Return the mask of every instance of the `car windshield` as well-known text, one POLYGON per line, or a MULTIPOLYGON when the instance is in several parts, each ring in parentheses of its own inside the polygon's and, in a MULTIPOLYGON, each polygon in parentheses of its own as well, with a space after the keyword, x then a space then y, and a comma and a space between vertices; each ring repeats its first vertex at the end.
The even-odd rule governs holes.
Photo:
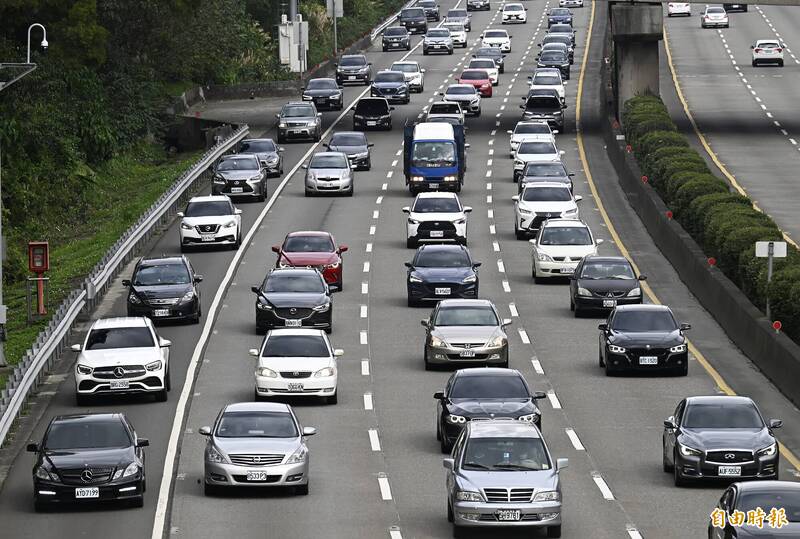
POLYGON ((348 168, 348 162, 346 156, 342 155, 315 155, 310 162, 309 168, 314 169, 344 169, 348 168))
POLYGON ((417 213, 452 213, 461 211, 458 201, 454 198, 448 197, 420 197, 416 199, 413 207, 412 212, 417 213))
POLYGON ((543 187, 525 188, 522 195, 522 200, 528 202, 564 202, 572 200, 572 196, 568 188, 564 187, 543 187))
POLYGON ((301 273, 291 272, 275 272, 268 277, 264 291, 267 293, 323 293, 325 289, 322 280, 318 275, 305 272, 301 273))
MULTIPOLYGON (((239 152, 244 154, 251 153, 261 153, 276 152, 277 150, 275 143, 271 140, 254 140, 242 142, 239 152)), ((311 86, 309 82, 309 89, 311 86)))
POLYGON ((416 267, 442 267, 446 268, 471 267, 471 262, 466 252, 460 249, 455 250, 429 249, 423 249, 417 255, 414 265, 416 267))
POLYGON ((182 285, 192 282, 186 265, 174 263, 176 264, 140 265, 132 282, 136 286, 182 285))
POLYGON ((282 248, 284 252, 333 252, 335 249, 332 241, 330 237, 321 235, 307 236, 298 235, 287 237, 282 248))
POLYGON ((349 57, 345 56, 340 60, 339 65, 348 67, 363 66, 367 64, 365 57, 357 56, 353 56, 349 57))
POLYGON ((218 423, 215 435, 220 438, 298 438, 298 432, 291 414, 284 412, 250 411, 225 412, 218 423))
POLYGON ((391 67, 391 71, 397 71, 407 73, 414 73, 419 72, 419 68, 417 64, 405 63, 394 63, 391 67))
POLYGON ((484 38, 507 38, 508 36, 506 32, 497 30, 498 31, 487 30, 484 34, 484 38))
POLYGON ((464 326, 498 326, 499 322, 494 310, 489 306, 453 306, 439 308, 434 322, 434 326, 441 327, 464 326))
POLYGON ((592 245, 592 240, 588 228, 580 227, 547 226, 543 229, 539 245, 592 245))
POLYGON ((375 115, 385 115, 389 113, 387 102, 384 100, 362 99, 357 104, 355 110, 355 114, 368 115, 374 116, 375 115))
POLYGON ((219 162, 217 168, 218 171, 254 170, 259 170, 258 160, 254 157, 235 157, 237 158, 225 159, 219 162))
POLYGON ((374 82, 384 82, 401 83, 405 81, 404 75, 400 72, 382 72, 375 75, 374 82))
POLYGON ((526 167, 524 173, 525 176, 548 177, 560 178, 567 177, 567 173, 563 166, 559 163, 553 164, 547 164, 529 163, 526 167))
POLYGON ((772 508, 780 509, 784 509, 787 520, 795 523, 800 522, 800 492, 796 489, 777 489, 772 487, 767 491, 745 492, 741 494, 736 509, 746 514, 759 508, 769 514, 772 508))
POLYGON ((447 28, 451 33, 454 32, 465 32, 465 29, 462 23, 446 23, 442 25, 447 28))
POLYGON ((282 117, 311 117, 315 115, 312 107, 308 106, 303 106, 299 105, 297 106, 293 106, 285 107, 282 112, 282 117))
POLYGON ((550 27, 549 32, 552 33, 571 33, 573 30, 571 26, 567 24, 555 24, 550 27))
POLYGON ((465 71, 461 74, 460 80, 488 80, 488 73, 483 70, 469 70, 465 71))
POLYGON ((636 279, 631 266, 627 261, 621 262, 601 262, 588 262, 584 264, 580 277, 581 279, 598 280, 627 280, 636 279))
POLYGON ((475 55, 475 57, 489 57, 498 60, 502 58, 502 53, 499 49, 495 48, 480 48, 475 55))
POLYGON ((448 167, 455 166, 455 147, 452 142, 444 141, 418 141, 413 144, 413 149, 411 159, 411 166, 416 167, 448 167))
POLYGON ((679 328, 674 318, 670 312, 665 310, 637 310, 619 311, 615 313, 611 326, 615 331, 630 333, 663 332, 669 332, 674 331, 679 328))
POLYGON ((567 60, 563 52, 557 51, 544 51, 540 57, 540 61, 545 62, 563 62, 567 60))
POLYGON ((422 0, 417 3, 418 7, 428 8, 435 8, 436 6, 436 2, 432 0, 422 0))
POLYGON ((329 89, 337 90, 338 86, 335 80, 331 79, 312 79, 307 84, 306 88, 310 90, 329 89))
POLYGON ((469 67, 471 68, 492 69, 496 69, 496 66, 493 60, 489 59, 475 59, 470 62, 469 67))
POLYGON ((518 437, 492 438, 475 437, 468 439, 464 452, 462 468, 473 470, 500 470, 507 471, 548 470, 551 466, 550 461, 545 448, 540 438, 518 437))
POLYGON ((124 348, 146 348, 154 346, 154 341, 150 329, 146 327, 119 327, 115 328, 94 329, 89 333, 84 350, 102 350, 124 348))
POLYGON ((561 109, 561 103, 558 97, 554 96, 536 96, 528 98, 526 105, 526 109, 561 109))
POLYGON ((420 8, 421 9, 405 9, 401 11, 401 18, 420 18, 425 17, 424 11, 420 8))
POLYGON ((518 149, 518 154, 554 154, 558 152, 552 142, 527 141, 521 143, 518 149))
POLYGON ((456 86, 454 87, 449 87, 446 92, 447 95, 475 95, 477 90, 472 86, 456 86))
POLYGON ((265 345, 261 353, 261 357, 329 357, 330 355, 328 348, 323 338, 319 335, 288 335, 272 334, 266 341, 265 345))
POLYGON ((567 45, 571 45, 571 40, 569 36, 547 35, 543 41, 543 45, 550 43, 561 43, 567 45))
POLYGON ((682 422, 682 427, 692 429, 760 429, 764 427, 764 423, 755 407, 749 403, 692 403, 687 406, 682 422))
POLYGON ((550 75, 535 75, 532 81, 532 84, 537 85, 559 85, 562 83, 560 78, 558 76, 550 75))
POLYGON ((365 135, 360 133, 355 133, 351 134, 334 134, 329 143, 332 146, 365 146, 367 142, 365 135))
POLYGON ((570 15, 570 11, 568 9, 564 8, 555 8, 550 11, 550 16, 566 16, 570 15))
POLYGON ((716 7, 712 8, 707 8, 707 13, 712 14, 725 14, 726 12, 723 8, 719 7, 716 7))
POLYGON ((445 29, 432 29, 427 32, 427 37, 448 37, 451 35, 450 34, 449 30, 445 29))
POLYGON ((451 9, 453 10, 449 10, 447 14, 447 18, 467 18, 468 16, 467 11, 465 10, 451 9))
POLYGON ((524 11, 524 10, 523 6, 516 4, 510 4, 505 6, 504 7, 504 11, 524 11))
POLYGON ((221 201, 213 201, 191 202, 187 205, 184 214, 187 217, 195 217, 216 216, 233 215, 233 211, 230 202, 223 200, 221 201))
POLYGON ((61 421, 53 423, 48 431, 43 445, 45 451, 88 449, 123 448, 131 446, 131 440, 127 430, 119 420, 115 419, 107 420, 61 421))
POLYGON ((485 374, 477 376, 460 376, 456 378, 450 391, 449 398, 479 399, 529 399, 529 394, 524 382, 520 376, 503 375, 499 376, 485 374))
POLYGON ((402 27, 389 27, 391 28, 387 28, 384 32, 384 35, 389 36, 403 36, 407 34, 408 33, 406 29, 402 27))

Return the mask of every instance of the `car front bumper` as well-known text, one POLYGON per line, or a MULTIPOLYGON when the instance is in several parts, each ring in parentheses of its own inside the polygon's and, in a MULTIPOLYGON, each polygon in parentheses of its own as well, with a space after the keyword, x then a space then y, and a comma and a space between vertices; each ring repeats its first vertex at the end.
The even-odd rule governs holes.
POLYGON ((316 125, 305 125, 303 126, 281 127, 278 128, 279 137, 286 139, 310 139, 315 137, 318 129, 316 125))
POLYGON ((557 526, 561 525, 561 502, 504 503, 468 502, 457 501, 453 503, 454 523, 464 527, 538 527, 557 526), (520 510, 520 521, 499 521, 497 515, 499 510, 520 510))
POLYGON ((362 84, 368 83, 370 79, 370 74, 367 70, 367 72, 346 72, 336 73, 336 78, 337 84, 359 83, 362 84))
POLYGON ((391 128, 391 116, 387 116, 376 118, 358 117, 354 116, 353 121, 353 126, 354 130, 361 129, 359 130, 374 129, 387 129, 391 128))
POLYGON ((598 296, 578 296, 573 299, 576 307, 582 310, 609 311, 617 306, 624 305, 634 305, 642 303, 642 295, 637 296, 614 298, 609 298, 598 296), (614 302, 612 306, 608 304, 609 301, 614 302))
POLYGON ((416 22, 401 22, 400 25, 405 27, 409 33, 426 33, 428 28, 427 21, 427 16, 425 21, 416 22))
POLYGON ((76 372, 75 376, 76 380, 76 392, 80 395, 116 395, 157 392, 165 389, 164 380, 165 373, 164 368, 153 371, 147 371, 142 365, 141 369, 146 371, 143 375, 134 377, 117 379, 118 378, 99 378, 92 374, 86 375, 76 372), (116 382, 128 382, 128 388, 111 388, 111 381, 116 382))
POLYGON ((343 107, 343 94, 341 94, 337 97, 324 97, 304 96, 302 97, 303 101, 312 102, 318 110, 337 110, 343 107))
POLYGON ((190 230, 180 228, 180 241, 182 245, 228 245, 235 244, 237 240, 237 230, 236 226, 230 227, 224 227, 220 226, 216 232, 202 233, 197 231, 195 227, 190 230))
POLYGON ((67 485, 63 483, 33 478, 34 499, 39 503, 80 504, 91 504, 101 502, 121 501, 139 498, 143 495, 141 472, 134 476, 100 484, 72 485, 67 485), (98 488, 100 496, 93 498, 76 498, 76 492, 78 488, 82 489, 89 488, 98 488))
POLYGON ((281 487, 303 485, 308 484, 308 456, 304 462, 271 466, 243 466, 231 464, 215 463, 206 461, 204 465, 204 479, 206 484, 217 486, 246 487, 281 487), (267 472, 267 480, 257 481, 247 481, 247 471, 256 472, 267 472))
POLYGON ((468 349, 462 348, 440 347, 436 347, 426 344, 426 351, 429 364, 451 365, 477 363, 484 364, 505 364, 508 360, 508 346, 490 347, 478 346, 468 349), (470 357, 462 357, 462 353, 468 353, 470 357))
POLYGON ((273 378, 255 375, 255 389, 258 395, 263 397, 276 396, 314 396, 318 397, 335 395, 338 383, 338 376, 324 377, 293 378, 287 379, 279 377, 273 378))
POLYGON ((731 481, 737 481, 741 479, 777 479, 776 475, 779 468, 779 454, 761 457, 754 457, 752 461, 740 463, 707 462, 705 453, 701 456, 685 456, 676 450, 675 459, 675 465, 682 479, 715 479, 731 481), (741 466, 741 475, 719 475, 719 466, 741 466))
POLYGON ((304 318, 299 318, 301 326, 287 326, 287 319, 277 315, 274 310, 267 310, 256 307, 256 324, 259 329, 265 330, 274 328, 293 327, 297 327, 321 329, 327 329, 332 327, 332 307, 326 312, 318 312, 314 311, 308 316, 304 318))
POLYGON ((410 40, 386 41, 386 40, 382 42, 382 48, 387 50, 396 49, 410 49, 410 40))
POLYGON ((261 183, 261 179, 253 180, 235 180, 231 181, 217 180, 213 180, 212 185, 212 195, 226 195, 232 198, 245 197, 256 197, 260 195, 261 183))
POLYGON ((410 99, 410 90, 405 92, 399 93, 383 93, 379 91, 371 90, 370 95, 372 97, 381 97, 386 99, 390 103, 407 103, 410 99))
POLYGON ((448 53, 453 53, 453 43, 448 44, 434 43, 428 44, 423 42, 423 51, 429 53, 435 52, 448 53))
POLYGON ((465 242, 467 235, 467 222, 457 224, 449 221, 442 221, 442 226, 432 226, 428 222, 420 231, 421 225, 426 222, 423 221, 418 224, 412 224, 407 222, 406 226, 407 230, 407 238, 419 241, 431 241, 435 242, 446 241, 450 241, 465 242))
POLYGON ((685 367, 688 363, 688 352, 677 353, 659 352, 655 350, 648 352, 641 350, 634 352, 630 350, 623 354, 610 353, 607 348, 605 361, 609 370, 614 371, 627 371, 648 372, 681 369, 685 367), (658 358, 656 364, 641 364, 640 358, 649 354, 658 358))
POLYGON ((469 299, 478 297, 478 286, 476 282, 467 284, 447 282, 431 282, 429 283, 423 282, 421 283, 407 283, 407 289, 408 297, 415 301, 438 301, 442 299, 453 298, 462 298, 469 299), (436 289, 448 289, 448 293, 436 293, 436 289))
POLYGON ((191 300, 186 302, 180 302, 170 305, 159 305, 153 306, 146 304, 133 304, 128 301, 127 308, 127 316, 132 317, 146 316, 156 322, 160 320, 182 320, 199 316, 200 306, 200 300, 196 297, 191 300))
POLYGON ((568 277, 573 275, 579 261, 568 262, 558 261, 542 261, 536 260, 534 266, 536 277, 568 277))
POLYGON ((519 16, 511 15, 509 16, 503 15, 502 22, 507 24, 516 23, 527 23, 527 16, 519 16))
POLYGON ((352 178, 347 178, 341 179, 314 179, 306 178, 305 183, 306 190, 318 193, 341 193, 351 191, 353 187, 352 178))

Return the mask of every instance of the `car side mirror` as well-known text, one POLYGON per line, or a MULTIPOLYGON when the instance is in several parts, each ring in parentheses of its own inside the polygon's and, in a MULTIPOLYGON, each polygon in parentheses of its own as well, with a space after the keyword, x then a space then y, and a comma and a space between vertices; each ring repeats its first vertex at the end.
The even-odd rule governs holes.
POLYGON ((259 356, 259 350, 257 349, 249 349, 248 353, 250 356, 257 357, 259 356))
POLYGON ((529 239, 529 243, 532 245, 536 245, 537 244, 537 240, 535 238, 533 239, 529 239))
POLYGON ((535 391, 531 394, 531 398, 535 400, 540 400, 546 398, 546 393, 542 391, 535 391))
POLYGON ((404 264, 406 268, 413 269, 414 266, 410 262, 406 262, 404 264))
POLYGON ((171 347, 172 343, 170 340, 159 337, 159 346, 163 348, 171 347))
POLYGON ((281 153, 285 152, 285 148, 283 147, 279 147, 278 150, 279 153, 281 153))
MULTIPOLYGON (((571 172, 566 175, 569 177, 574 177, 575 175, 576 174, 571 172)), ((558 134, 558 132, 557 130, 553 130, 554 134, 558 134)))
POLYGON ((473 210, 474 209, 470 206, 467 206, 463 207, 463 212, 466 213, 471 213, 473 210))
POLYGON ((272 251, 276 253, 280 254, 281 250, 280 246, 274 245, 271 248, 272 251))
POLYGON ((427 329, 429 326, 429 320, 425 319, 421 319, 423 320, 420 320, 420 325, 425 328, 427 329))
POLYGON ((75 352, 80 352, 82 348, 82 345, 80 344, 75 344, 71 345, 70 349, 75 352))
POLYGON ((344 354, 344 350, 342 349, 336 349, 333 351, 334 357, 342 357, 344 354))
POLYGON ((568 458, 558 458, 556 464, 556 468, 557 470, 561 470, 567 468, 569 464, 569 462, 568 458))
POLYGON ((565 155, 566 152, 564 150, 560 150, 559 153, 561 155, 565 155))
POLYGON ((301 86, 301 91, 303 91, 307 88, 305 86, 301 86))
POLYGON ((401 211, 404 213, 409 214, 410 212, 410 207, 403 207, 401 211))
POLYGON ((608 324, 606 323, 605 323, 598 324, 598 330, 603 331, 607 331, 608 327, 608 324))
POLYGON ((259 286, 252 286, 251 289, 252 292, 256 294, 260 294, 261 293, 260 288, 259 286))
POLYGON ((423 67, 420 71, 421 73, 425 73, 426 71, 425 67, 424 69, 423 67))
POLYGON ((452 471, 454 467, 454 459, 452 458, 444 458, 443 461, 443 467, 448 470, 452 471))
POLYGON ((369 143, 368 142, 367 147, 370 148, 374 147, 374 143, 369 143))
POLYGON ((131 281, 128 279, 123 279, 122 281, 122 285, 127 287, 131 286, 131 281))
POLYGON ((482 264, 482 262, 474 262, 472 265, 473 268, 477 268, 481 266, 482 264))
POLYGON ((639 275, 637 279, 640 281, 644 281, 647 280, 647 276, 645 275, 639 275))
POLYGON ((275 118, 278 119, 280 119, 280 114, 275 114, 275 118))
POLYGON ((178 212, 177 211, 176 216, 181 218, 185 217, 185 216, 184 212, 178 212))
POLYGON ((470 144, 468 143, 466 143, 464 144, 465 148, 470 148, 470 144))
POLYGON ((511 130, 507 130, 507 134, 512 135, 513 135, 513 131, 511 130))
POLYGON ((770 419, 769 422, 769 427, 772 429, 777 429, 782 427, 783 423, 783 421, 779 419, 770 419))
POLYGON ((148 447, 150 444, 149 439, 145 438, 138 438, 137 440, 136 447, 148 447))
POLYGON ((234 215, 241 215, 243 213, 241 209, 237 208, 235 209, 234 210, 234 215))
POLYGON ((199 434, 205 436, 210 436, 211 434, 211 428, 208 426, 204 426, 200 428, 199 427, 198 432, 199 434))
POLYGON ((521 109, 525 109, 526 108, 525 105, 519 105, 520 110, 521 109))
POLYGON ((583 199, 584 198, 580 195, 576 195, 574 198, 574 199, 576 203, 582 201, 583 199))
POLYGON ((198 274, 194 275, 193 281, 195 284, 199 283, 203 281, 203 276, 201 275, 196 275, 198 274))
POLYGON ((303 427, 303 436, 312 436, 316 434, 318 430, 314 427, 303 427))
POLYGON ((599 245, 604 243, 604 239, 597 239, 595 242, 596 245, 599 245))
POLYGON ((319 111, 316 115, 317 117, 321 117, 322 115, 321 111, 320 113, 319 111))
POLYGON ((512 201, 517 202, 519 201, 519 196, 517 195, 515 195, 511 197, 511 199, 512 201))
POLYGON ((501 325, 501 327, 505 328, 513 323, 513 320, 511 319, 503 319, 501 325))
POLYGON ((37 443, 28 443, 26 447, 26 451, 35 453, 39 451, 39 447, 37 443))
POLYGON ((439 391, 434 393, 433 398, 437 400, 444 400, 445 397, 443 392, 439 391))
POLYGON ((750 49, 754 49, 755 47, 756 46, 752 45, 751 44, 750 49))
POLYGON ((691 324, 685 323, 681 323, 680 326, 680 330, 682 331, 686 331, 691 330, 691 324))
POLYGON ((672 429, 676 429, 677 425, 675 421, 674 416, 669 417, 663 421, 663 425, 665 428, 672 429))
POLYGON ((349 247, 347 245, 343 244, 341 245, 340 245, 338 249, 339 253, 347 252, 349 249, 349 247))
POLYGON ((338 63, 334 63, 333 65, 334 67, 338 67, 339 64, 338 63))
POLYGON ((323 143, 323 146, 328 149, 330 149, 330 147, 329 143, 323 143))
POLYGON ((309 169, 307 164, 303 164, 302 166, 301 164, 301 168, 305 170, 309 169))
POLYGON ((394 111, 395 109, 395 107, 389 107, 390 112, 391 111, 394 111))

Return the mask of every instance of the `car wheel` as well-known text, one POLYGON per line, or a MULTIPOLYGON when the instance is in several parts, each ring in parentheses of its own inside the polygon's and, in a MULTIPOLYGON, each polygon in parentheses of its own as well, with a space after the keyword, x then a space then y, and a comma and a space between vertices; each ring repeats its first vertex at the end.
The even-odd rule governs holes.
POLYGON ((684 364, 683 366, 676 369, 676 374, 679 376, 687 376, 688 374, 688 364, 684 364))
POLYGON ((76 405, 79 407, 85 407, 90 405, 92 398, 88 395, 77 393, 76 393, 76 405))
POLYGON ((533 279, 535 284, 541 284, 545 283, 544 278, 536 276, 534 270, 534 275, 533 279))
POLYGON ((372 158, 368 159, 366 166, 364 170, 368 171, 371 170, 371 159, 372 158))
POLYGON ((464 527, 458 526, 454 524, 452 532, 453 532, 453 537, 457 539, 464 537, 465 537, 466 529, 465 531, 464 527))
POLYGON ((453 54, 453 50, 451 49, 449 50, 448 51, 448 55, 452 55, 453 54))
POLYGON ((295 487, 295 493, 298 495, 302 495, 304 496, 309 494, 309 484, 307 483, 304 485, 302 485, 295 487))
POLYGON ((558 526, 548 526, 547 529, 547 537, 550 538, 560 538, 562 533, 561 529, 561 525, 556 525, 558 526))
MULTIPOLYGON (((427 349, 424 349, 423 353, 423 357, 424 365, 426 371, 431 371, 435 370, 434 365, 430 363, 428 358, 427 349)), ((440 436, 436 439, 441 440, 441 436, 440 436)), ((414 306, 416 306, 416 302, 414 302, 414 306)), ((437 433, 440 434, 438 430, 437 429, 437 433)))
POLYGON ((612 371, 609 364, 610 363, 604 362, 605 374, 608 377, 613 376, 614 373, 612 371))
POLYGON ((315 142, 319 142, 321 139, 321 131, 322 130, 318 129, 315 134, 314 139, 315 142))
POLYGON ((324 330, 326 334, 331 334, 332 332, 332 328, 333 327, 329 326, 324 329, 324 330))
POLYGON ((48 511, 50 507, 48 503, 35 499, 34 502, 34 508, 35 512, 39 513, 48 511))
POLYGON ((330 405, 333 405, 338 403, 338 391, 334 393, 334 395, 326 397, 326 403, 330 405))
POLYGON ((410 249, 412 249, 417 247, 417 240, 416 240, 413 238, 407 238, 406 247, 410 249))
POLYGON ((667 473, 672 473, 673 471, 674 466, 670 465, 667 461, 665 448, 662 448, 662 467, 664 472, 667 473))
POLYGON ((263 202, 266 200, 267 190, 267 185, 266 180, 264 180, 261 185, 259 194, 257 198, 258 203, 259 202, 263 202))
POLYGON ((454 521, 454 516, 452 508, 448 499, 447 506, 447 521, 451 523, 454 521))
POLYGON ((436 439, 437 441, 441 441, 441 437, 442 437, 441 433, 440 424, 437 418, 436 429, 436 439))
POLYGON ((312 197, 313 195, 313 194, 310 190, 306 189, 305 188, 304 196, 307 197, 312 197))
POLYGON ((452 448, 452 444, 448 442, 444 436, 443 436, 441 441, 440 442, 440 448, 441 452, 445 454, 449 454, 451 452, 452 448))
POLYGON ((256 325, 256 334, 259 335, 265 335, 267 331, 266 328, 256 325))
POLYGON ((168 390, 165 388, 155 393, 155 401, 158 402, 166 402, 168 398, 168 390))
MULTIPOLYGON (((605 367, 605 364, 603 359, 602 352, 598 351, 598 359, 599 365, 601 368, 605 367)), ((578 312, 578 308, 576 306, 576 312, 578 312)))
POLYGON ((415 300, 409 295, 407 298, 407 306, 410 307, 416 307, 419 305, 417 301, 415 300))
POLYGON ((573 312, 576 310, 574 301, 573 301, 571 297, 570 302, 570 311, 574 311, 573 312))
POLYGON ((515 224, 514 228, 515 236, 517 240, 523 240, 525 237, 524 232, 519 229, 515 219, 515 224))
POLYGON ((261 396, 259 394, 256 388, 254 388, 254 394, 253 398, 254 402, 259 402, 263 400, 261 396))
POLYGON ((345 196, 350 197, 352 197, 354 194, 354 187, 351 183, 351 185, 350 189, 346 192, 345 196))
POLYGON ((784 67, 784 60, 779 60, 778 65, 780 67, 784 67))
POLYGON ((277 142, 280 143, 285 143, 285 137, 284 137, 279 133, 277 137, 277 142))

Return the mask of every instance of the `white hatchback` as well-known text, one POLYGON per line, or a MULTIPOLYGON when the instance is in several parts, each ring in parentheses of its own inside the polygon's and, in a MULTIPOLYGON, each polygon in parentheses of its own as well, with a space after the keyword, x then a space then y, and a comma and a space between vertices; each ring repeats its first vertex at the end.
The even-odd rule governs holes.
POLYGON ((567 218, 576 219, 580 216, 577 204, 583 198, 579 195, 573 196, 568 184, 551 182, 537 182, 526 184, 521 194, 513 196, 514 206, 514 231, 517 239, 522 239, 539 229, 544 221, 555 218, 567 218))
POLYGON ((684 2, 669 2, 667 11, 668 17, 680 15, 691 16, 691 4, 684 2))
POLYGON ((473 211, 471 207, 462 205, 457 194, 448 192, 425 192, 417 195, 412 206, 402 208, 403 212, 408 215, 406 226, 407 234, 407 248, 416 248, 420 242, 427 241, 439 242, 446 241, 452 241, 463 245, 467 245, 467 214, 473 211))
POLYGON ((727 13, 723 7, 715 6, 707 6, 702 14, 700 15, 701 19, 701 28, 720 27, 729 28, 729 19, 727 13))
POLYGON ((513 23, 527 23, 527 9, 520 3, 507 3, 503 5, 502 14, 502 24, 513 23))
POLYGON ((201 196, 190 199, 184 211, 177 214, 182 220, 179 229, 181 250, 196 246, 225 245, 237 250, 241 242, 241 210, 234 207, 229 197, 225 195, 217 195, 213 196, 201 196))
POLYGON ((391 71, 398 71, 403 73, 405 79, 408 83, 411 90, 420 93, 424 91, 424 74, 426 70, 420 67, 419 63, 416 61, 399 61, 393 63, 390 68, 391 71))
POLYGON ((536 283, 544 278, 553 277, 566 277, 573 274, 577 265, 585 256, 597 254, 597 247, 603 240, 594 238, 589 227, 582 220, 554 218, 546 220, 541 226, 536 238, 529 240, 532 246, 532 275, 536 283))
POLYGON ((560 69, 540 68, 536 70, 533 76, 528 78, 529 84, 529 90, 536 89, 552 89, 556 90, 563 104, 565 102, 565 88, 566 82, 562 79, 560 69))
POLYGON ((765 39, 763 40, 758 40, 751 46, 752 52, 752 66, 757 67, 758 65, 770 63, 783 67, 784 63, 784 45, 776 39, 765 39))

